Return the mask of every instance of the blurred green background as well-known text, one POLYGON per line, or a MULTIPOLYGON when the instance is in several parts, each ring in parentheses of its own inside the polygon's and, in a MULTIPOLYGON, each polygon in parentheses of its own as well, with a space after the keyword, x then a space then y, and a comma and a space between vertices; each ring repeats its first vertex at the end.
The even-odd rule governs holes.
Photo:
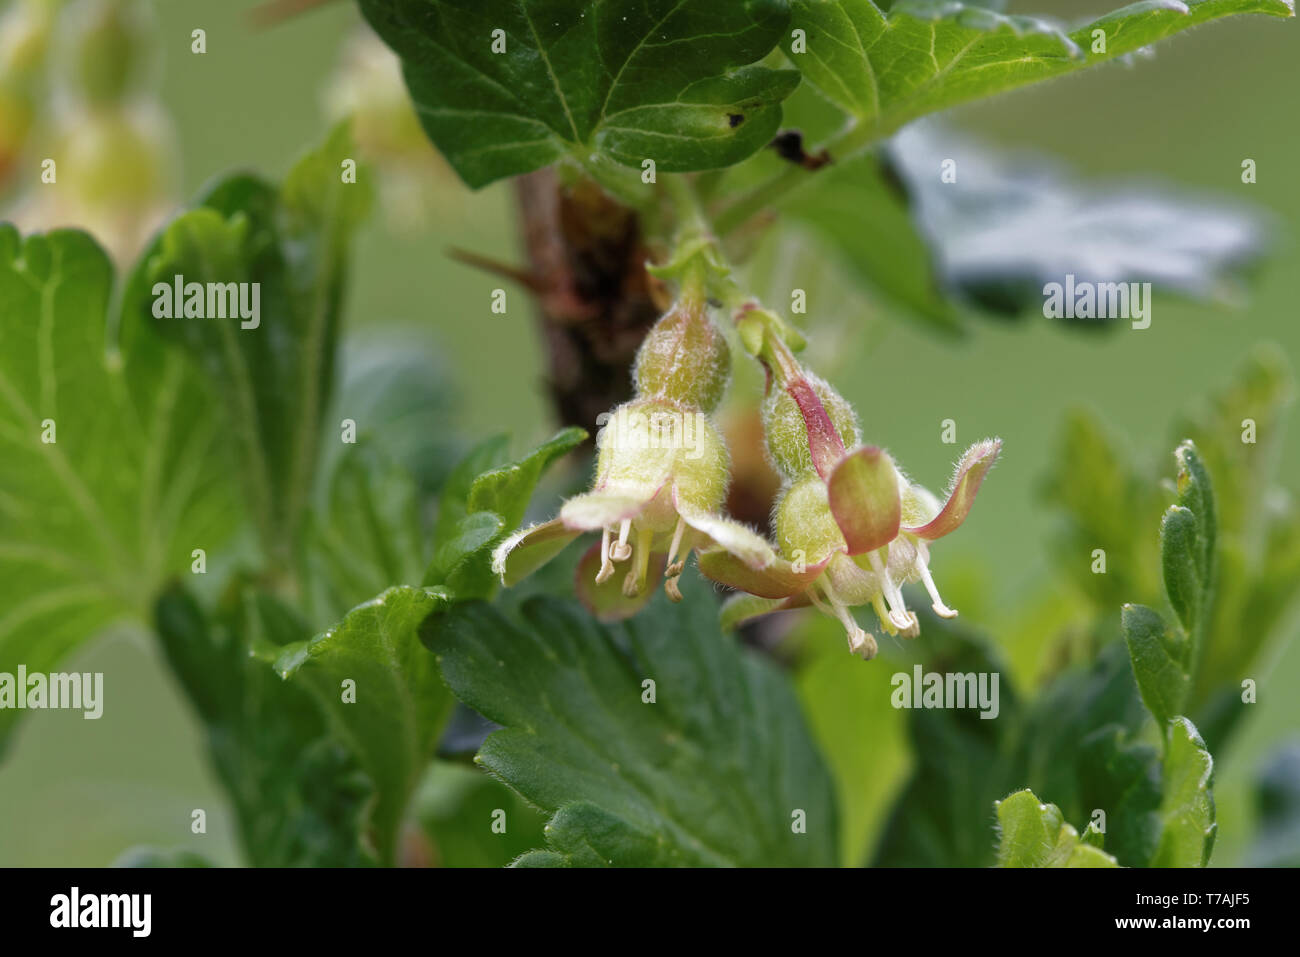
MULTIPOLYGON (((1293 93, 1300 85, 1300 24, 1251 16, 1212 25, 1175 38, 1135 66, 1112 65, 955 111, 947 119, 995 147, 1032 147, 1067 162, 1087 181, 1145 176, 1272 212, 1286 233, 1242 308, 1185 303, 1157 293, 1153 324, 1146 332, 1088 335, 1033 317, 1023 323, 976 322, 962 341, 941 341, 861 300, 836 297, 839 315, 819 317, 815 297, 808 321, 814 341, 821 326, 844 341, 817 343, 816 356, 840 352, 827 373, 860 410, 867 439, 887 445, 919 482, 941 487, 956 451, 940 442, 940 421, 955 418, 960 445, 992 433, 1004 438, 1004 455, 964 531, 936 550, 935 575, 970 603, 963 616, 997 636, 1046 573, 1051 514, 1038 495, 1065 410, 1078 403, 1095 408, 1137 459, 1171 472, 1170 420, 1225 380, 1235 362, 1261 339, 1280 343, 1296 366, 1300 351, 1295 237, 1300 235, 1300 133, 1293 93), (1240 161, 1249 156, 1259 164, 1256 185, 1240 183, 1240 161)), ((198 729, 146 635, 123 629, 86 645, 65 668, 106 673, 104 718, 91 723, 72 711, 30 715, 0 773, 0 865, 105 865, 136 843, 192 847, 223 864, 239 859, 221 792, 205 766, 198 729), (208 834, 190 834, 190 813, 207 810, 208 834)), ((488 307, 493 280, 447 258, 450 244, 511 260, 520 258, 509 185, 469 195, 445 169, 434 187, 438 212, 417 230, 401 229, 379 210, 357 241, 348 320, 356 336, 374 335, 384 325, 415 325, 432 334, 459 387, 461 408, 445 427, 472 437, 510 430, 519 448, 550 430, 538 342, 527 309, 496 317, 488 307)), ((254 27, 245 2, 169 0, 155 4, 161 56, 158 90, 179 135, 182 197, 219 172, 247 166, 278 176, 326 127, 323 96, 359 18, 350 2, 339 2, 271 29, 254 27), (207 54, 190 53, 191 30, 207 31, 207 54)), ((1252 834, 1251 784, 1263 755, 1286 736, 1300 733, 1300 642, 1293 642, 1261 682, 1254 716, 1216 772, 1221 826, 1214 864, 1237 864, 1252 834)), ((1076 18, 1110 9, 1104 2, 1014 4, 1013 10, 1076 18)), ((1291 417, 1282 480, 1293 493, 1300 489, 1300 431, 1291 417)), ((898 778, 899 758, 882 754, 879 769, 885 793, 898 778)), ((873 742, 863 740, 863 762, 871 767, 873 742)), ((862 666, 841 654, 838 667, 862 666)))

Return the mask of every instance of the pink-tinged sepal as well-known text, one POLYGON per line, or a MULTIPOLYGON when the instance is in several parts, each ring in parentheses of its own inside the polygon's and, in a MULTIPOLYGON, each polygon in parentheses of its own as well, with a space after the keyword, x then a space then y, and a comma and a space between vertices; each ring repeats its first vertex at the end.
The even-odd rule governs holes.
POLYGON ((923 539, 934 540, 949 534, 963 523, 970 511, 983 480, 996 460, 1000 451, 1001 439, 985 439, 970 447, 959 461, 947 500, 937 515, 924 524, 913 527, 903 527, 904 531, 923 539))
POLYGON ((765 568, 755 569, 726 549, 714 548, 699 553, 699 569, 707 578, 762 598, 786 599, 801 593, 821 575, 828 561, 811 565, 797 566, 779 557, 765 568))
POLYGON ((776 553, 766 539, 741 523, 721 515, 692 508, 675 496, 674 502, 678 513, 682 520, 693 530, 737 557, 753 568, 761 569, 769 566, 777 560, 776 553))
POLYGON ((901 502, 899 477, 890 457, 877 447, 864 447, 843 458, 834 468, 827 483, 829 505, 848 547, 848 555, 859 555, 887 545, 898 535, 901 519, 901 502))

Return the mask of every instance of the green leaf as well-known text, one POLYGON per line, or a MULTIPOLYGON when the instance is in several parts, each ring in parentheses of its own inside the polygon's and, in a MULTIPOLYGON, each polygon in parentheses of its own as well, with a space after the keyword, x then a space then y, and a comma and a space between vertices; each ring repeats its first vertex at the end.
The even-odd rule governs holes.
POLYGON ((487 471, 477 476, 471 486, 468 498, 469 512, 494 511, 511 530, 521 523, 533 492, 543 472, 560 457, 582 444, 589 434, 580 427, 569 427, 561 431, 520 460, 505 466, 487 471))
POLYGON ((822 615, 806 617, 799 625, 808 660, 801 661, 796 673, 796 687, 809 724, 834 778, 841 823, 840 863, 845 866, 862 866, 870 849, 879 842, 889 809, 912 768, 907 739, 907 712, 891 706, 891 678, 897 669, 887 647, 871 665, 859 667, 845 655, 843 633, 838 623, 822 615))
POLYGON ((643 3, 576 0, 360 0, 362 12, 379 35, 401 57, 406 82, 426 132, 466 183, 475 189, 500 178, 528 172, 569 156, 587 164, 615 163, 639 168, 645 159, 653 159, 661 172, 722 168, 748 156, 769 142, 780 124, 781 102, 799 82, 798 72, 752 65, 772 51, 790 19, 787 0, 649 0, 643 3))
POLYGON ((1010 762, 1012 736, 1021 719, 1021 703, 997 648, 977 633, 918 609, 924 642, 908 642, 898 671, 912 677, 917 664, 926 672, 999 675, 999 713, 997 719, 981 719, 979 709, 912 709, 906 714, 914 768, 904 788, 896 796, 871 860, 874 866, 958 866, 983 867, 993 864, 992 849, 987 838, 992 804, 1010 790, 1013 769, 1010 762))
POLYGON ((999 837, 997 858, 999 867, 1118 867, 1116 860, 1097 847, 1081 838, 1075 828, 1065 822, 1059 808, 1052 804, 1043 804, 1030 790, 1021 790, 996 803, 999 837))
POLYGON ((547 819, 503 784, 479 769, 443 761, 435 761, 414 799, 417 815, 433 845, 434 863, 441 867, 498 867, 505 866, 545 841, 543 829, 547 819))
POLYGON ((422 622, 440 605, 448 601, 445 591, 401 586, 390 588, 369 602, 352 609, 336 626, 312 638, 283 648, 273 666, 283 679, 302 683, 312 690, 328 715, 339 739, 345 741, 376 787, 376 802, 371 819, 372 834, 381 862, 392 862, 405 809, 432 756, 452 703, 431 654, 421 644, 417 633, 422 622))
POLYGON ((330 734, 323 714, 307 691, 283 683, 264 659, 287 644, 302 640, 311 630, 274 598, 237 585, 210 617, 192 596, 177 586, 167 590, 156 603, 156 627, 166 660, 204 725, 209 753, 216 772, 231 799, 248 863, 254 866, 354 866, 373 862, 360 839, 373 788, 351 755, 330 734))
MULTIPOLYGON (((1300 510, 1278 485, 1279 447, 1285 434, 1284 415, 1294 396, 1294 381, 1284 352, 1276 346, 1257 346, 1236 368, 1230 381, 1176 426, 1175 438, 1192 438, 1203 470, 1214 477, 1210 550, 1216 554, 1212 568, 1213 594, 1205 619, 1189 712, 1211 749, 1218 749, 1250 707, 1241 701, 1241 679, 1256 674, 1261 662, 1286 632, 1285 624, 1300 597, 1294 585, 1300 578, 1300 510)), ((1195 512, 1199 508, 1189 499, 1184 504, 1195 512)), ((1198 482, 1189 482, 1187 496, 1198 482)))
POLYGON ((429 548, 419 493, 411 474, 366 439, 350 446, 329 475, 329 490, 323 505, 312 508, 304 524, 301 566, 305 608, 310 609, 312 621, 338 620, 351 608, 393 584, 418 584, 427 564, 429 548))
POLYGON ((1202 550, 1198 519, 1191 511, 1180 506, 1172 506, 1166 513, 1160 527, 1163 573, 1167 596, 1184 630, 1189 634, 1193 633, 1198 621, 1206 583, 1202 581, 1198 558, 1202 550))
POLYGON ((1123 607, 1121 620, 1135 676, 1144 702, 1161 727, 1182 712, 1191 682, 1189 667, 1190 643, 1187 637, 1175 629, 1171 629, 1159 614, 1146 606, 1129 604, 1123 607))
POLYGON ((123 308, 184 345, 207 372, 221 397, 240 451, 247 496, 268 557, 281 568, 287 565, 314 480, 322 421, 334 381, 337 339, 343 298, 348 237, 369 209, 368 186, 341 182, 340 163, 353 153, 346 127, 340 125, 321 148, 305 156, 294 166, 280 189, 249 175, 236 175, 215 183, 191 210, 176 218, 147 250, 127 284, 123 308), (256 283, 257 315, 251 318, 154 318, 158 294, 183 282, 183 290, 192 283, 256 283))
MULTIPOLYGON (((13 673, 21 662, 32 672, 47 672, 83 641, 116 622, 147 622, 155 593, 169 574, 188 573, 196 547, 211 553, 226 541, 242 519, 231 457, 211 395, 180 353, 165 348, 153 327, 125 316, 119 333, 106 319, 114 276, 107 256, 87 234, 62 230, 23 239, 10 225, 0 225, 0 568, 10 599, 0 617, 0 671, 13 673)), ((0 709, 0 753, 24 711, 0 709)))
POLYGON ((1141 50, 1164 37, 1211 20, 1238 13, 1260 13, 1283 17, 1294 16, 1292 3, 1281 0, 1141 0, 1066 33, 1044 20, 1004 14, 950 0, 903 0, 886 13, 870 0, 792 0, 792 29, 806 32, 806 52, 796 52, 791 33, 781 43, 791 60, 824 95, 879 135, 887 135, 920 115, 1057 76, 1141 50), (1105 52, 1094 47, 1094 30, 1105 31, 1105 52))
POLYGON ((1161 827, 1158 810, 1161 799, 1161 765, 1159 751, 1151 745, 1133 740, 1133 732, 1119 725, 1110 725, 1090 734, 1082 743, 1078 772, 1080 783, 1079 813, 1091 816, 1092 812, 1099 809, 1105 812, 1105 849, 1117 859, 1122 866, 1146 866, 1153 855, 1160 839, 1161 827))
POLYGON ((516 462, 498 466, 508 445, 503 437, 494 437, 481 444, 455 469, 442 495, 434 558, 425 575, 424 584, 444 584, 457 600, 485 598, 493 593, 498 581, 489 566, 489 550, 520 524, 540 477, 556 460, 586 440, 587 433, 579 427, 566 428, 516 462))
POLYGON ((1160 810, 1162 832, 1159 846, 1151 862, 1153 867, 1203 867, 1208 865, 1217 831, 1214 800, 1212 795, 1213 761, 1194 725, 1185 718, 1175 718, 1165 728, 1166 744, 1162 778, 1163 792, 1160 810))
POLYGON ((125 852, 113 863, 112 867, 129 868, 209 868, 217 866, 201 854, 185 849, 174 848, 136 847, 125 852))
POLYGON ((810 738, 789 685, 771 665, 743 651, 716 627, 716 606, 705 585, 684 580, 685 602, 673 606, 661 593, 639 617, 613 626, 599 626, 574 602, 537 597, 522 605, 522 627, 484 603, 459 606, 428 636, 449 686, 463 702, 504 727, 485 742, 476 760, 553 817, 547 831, 549 851, 524 857, 521 865, 833 865, 837 857, 837 823, 831 781, 810 738), (654 681, 654 703, 645 702, 649 681, 654 681))
POLYGON ((1135 533, 1135 529, 1153 527, 1162 506, 1155 483, 1138 478, 1131 463, 1094 413, 1076 408, 1068 414, 1052 459, 1052 468, 1043 484, 1043 496, 1061 511, 1053 549, 1063 575, 1107 614, 1124 601, 1140 600, 1157 601, 1160 593, 1156 544, 1151 535, 1135 533), (1094 573, 1097 548, 1104 552, 1105 574, 1094 573))

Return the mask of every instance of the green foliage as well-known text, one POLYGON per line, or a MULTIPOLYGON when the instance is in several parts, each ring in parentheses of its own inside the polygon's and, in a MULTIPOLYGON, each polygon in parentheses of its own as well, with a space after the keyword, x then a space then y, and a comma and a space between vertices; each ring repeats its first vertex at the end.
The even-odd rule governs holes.
POLYGON ((123 313, 181 342, 201 365, 222 397, 238 445, 247 498, 266 553, 284 566, 289 562, 288 548, 298 533, 315 472, 322 419, 334 379, 347 246, 351 233, 368 210, 370 194, 362 179, 355 184, 341 182, 340 163, 352 153, 346 126, 339 126, 322 147, 299 160, 279 189, 256 177, 240 173, 212 184, 191 210, 175 219, 146 251, 126 284, 123 313), (154 318, 155 284, 173 288, 179 275, 188 283, 258 283, 261 316, 255 319, 154 318))
POLYGON ((806 52, 793 52, 794 38, 786 36, 782 45, 806 79, 834 103, 877 136, 886 135, 921 115, 1071 72, 1138 51, 1174 33, 1225 16, 1242 13, 1261 13, 1283 17, 1294 16, 1293 6, 1281 0, 1142 0, 1067 32, 1039 19, 1004 14, 981 7, 947 0, 903 0, 884 12, 871 0, 792 0, 791 27, 806 31, 806 52), (1095 30, 1104 30, 1105 52, 1095 48, 1095 30))
POLYGON ((562 456, 580 445, 588 436, 583 429, 572 427, 562 430, 520 460, 506 462, 507 441, 502 437, 491 437, 479 445, 455 468, 443 492, 436 533, 434 558, 425 575, 425 584, 444 583, 458 601, 491 596, 498 584, 489 564, 490 550, 522 522, 528 503, 543 472, 562 456))
MULTIPOLYGON (((215 549, 225 542, 241 511, 217 403, 203 382, 191 375, 184 357, 166 349, 154 330, 125 316, 119 333, 107 320, 113 277, 108 257, 87 234, 62 230, 23 239, 9 225, 0 225, 0 438, 0 572, 13 599, 0 617, 0 671, 13 673, 20 662, 33 672, 50 670, 71 650, 112 623, 147 621, 154 594, 168 574, 188 571, 193 548, 215 549)), ((22 711, 0 709, 0 752, 22 711)))
POLYGON ((435 761, 415 798, 417 814, 433 846, 434 860, 441 867, 503 867, 543 843, 546 817, 503 784, 474 767, 468 767, 445 761, 435 761))
MULTIPOLYGON (((1118 867, 1115 859, 1081 837, 1074 827, 1065 822, 1059 808, 1052 804, 1043 804, 1030 790, 1021 790, 996 803, 999 837, 997 861, 999 867, 1118 867)), ((1089 831, 1088 835, 1096 835, 1097 831, 1089 831)))
POLYGON ((1166 743, 1163 766, 1163 794, 1160 809, 1161 839, 1150 866, 1161 867, 1203 867, 1208 865, 1217 831, 1214 800, 1212 794, 1213 760, 1195 727, 1185 718, 1175 718, 1166 727, 1166 743))
POLYGON ((132 868, 206 868, 215 866, 211 861, 199 854, 188 850, 147 847, 138 847, 125 852, 114 862, 113 867, 132 868))
MULTIPOLYGON (((639 168, 647 157, 663 172, 717 168, 737 162, 769 143, 782 117, 780 103, 798 84, 798 73, 754 65, 774 48, 790 17, 787 0, 740 0, 720 5, 712 0, 654 0, 641 4, 571 0, 435 0, 361 0, 361 9, 374 29, 402 58, 407 85, 427 133, 468 185, 476 188, 503 177, 524 173, 567 158, 600 168, 612 163, 639 168)), ((631 181, 640 173, 607 173, 631 181)))
POLYGON ((642 615, 618 626, 600 626, 575 604, 544 596, 525 602, 519 624, 488 605, 472 603, 455 609, 428 637, 447 682, 461 700, 503 727, 485 741, 476 761, 553 816, 546 829, 548 849, 524 856, 519 865, 830 865, 837 860, 837 825, 831 781, 805 728, 791 690, 772 666, 741 650, 716 627, 716 609, 702 584, 684 581, 685 602, 673 606, 660 595, 642 615), (654 703, 643 701, 649 679, 654 682, 654 703), (801 811, 807 832, 799 831, 801 811))
POLYGON ((391 864, 403 816, 410 798, 431 759, 452 704, 432 657, 419 642, 418 630, 422 622, 448 598, 444 590, 395 587, 350 611, 338 625, 310 639, 282 647, 273 667, 284 679, 293 679, 311 689, 330 718, 338 738, 346 743, 375 786, 376 800, 372 813, 373 838, 382 862, 391 864))
POLYGON ((372 786, 350 753, 329 734, 325 718, 307 692, 283 683, 264 659, 309 636, 310 628, 282 603, 255 588, 235 586, 210 617, 186 591, 173 586, 157 601, 155 625, 168 663, 203 724, 212 763, 233 804, 242 843, 250 863, 256 866, 350 866, 374 862, 373 843, 362 839, 372 786))

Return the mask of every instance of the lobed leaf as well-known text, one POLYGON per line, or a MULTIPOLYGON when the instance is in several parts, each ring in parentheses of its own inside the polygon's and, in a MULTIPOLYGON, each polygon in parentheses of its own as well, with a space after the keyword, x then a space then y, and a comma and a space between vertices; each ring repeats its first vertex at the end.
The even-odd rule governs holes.
POLYGON ((360 0, 361 10, 374 29, 401 58, 406 82, 425 131, 465 182, 475 188, 571 157, 589 165, 618 164, 640 168, 643 160, 653 159, 659 170, 676 172, 723 167, 739 161, 769 143, 779 124, 782 101, 799 82, 798 72, 754 65, 774 48, 789 19, 788 0, 648 0, 644 2, 569 0, 360 0))
MULTIPOLYGON (((32 672, 49 672, 79 644, 115 622, 147 622, 155 593, 169 574, 188 573, 196 547, 211 553, 225 542, 242 519, 235 470, 215 400, 181 354, 164 346, 155 327, 125 317, 119 330, 107 319, 114 274, 107 256, 88 234, 65 230, 22 238, 11 225, 0 225, 0 573, 12 598, 0 616, 0 671, 11 673, 22 663, 32 672)), ((1 753, 23 711, 0 709, 1 753)))
POLYGON ((338 738, 346 743, 375 786, 375 803, 370 813, 371 834, 381 862, 390 863, 394 858, 402 819, 412 794, 429 764, 453 703, 432 657, 420 642, 418 632, 421 623, 449 598, 444 591, 403 586, 389 588, 372 600, 351 610, 336 626, 305 641, 283 646, 273 666, 282 678, 309 688, 330 718, 338 738))
POLYGON ((1065 822, 1060 810, 1055 805, 1042 803, 1030 790, 1021 790, 996 803, 999 837, 997 857, 999 867, 1118 867, 1116 859, 1093 844, 1081 838, 1075 828, 1065 822))
POLYGON ((791 29, 804 31, 806 50, 798 52, 795 35, 786 35, 781 46, 806 79, 835 104, 883 137, 921 115, 1071 72, 1139 51, 1174 33, 1226 16, 1247 13, 1293 17, 1293 3, 1281 0, 1142 0, 1067 31, 1048 21, 1002 13, 954 0, 902 0, 885 12, 871 0, 792 0, 791 29), (1104 38, 1104 50, 1095 35, 1098 30, 1104 38))
POLYGON ((485 741, 476 760, 534 804, 554 814, 547 831, 548 850, 523 857, 520 865, 831 865, 837 858, 837 824, 830 779, 807 733, 791 690, 772 666, 744 652, 716 626, 716 606, 699 582, 683 580, 684 602, 674 606, 660 594, 642 616, 616 626, 599 626, 576 604, 543 596, 522 605, 522 626, 486 604, 457 606, 427 637, 449 686, 463 702, 504 727, 485 741), (654 703, 645 700, 648 679, 654 682, 654 703))

